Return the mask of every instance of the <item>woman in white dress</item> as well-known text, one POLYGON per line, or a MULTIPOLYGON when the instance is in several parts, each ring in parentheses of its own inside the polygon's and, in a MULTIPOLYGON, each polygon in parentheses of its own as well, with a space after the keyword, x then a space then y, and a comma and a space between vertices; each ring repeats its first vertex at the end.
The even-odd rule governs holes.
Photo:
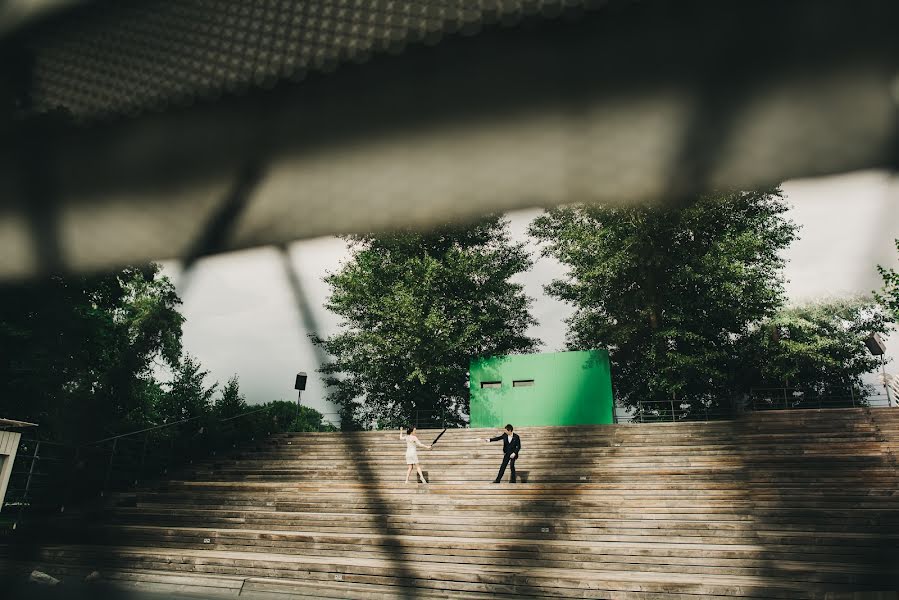
POLYGON ((422 483, 428 483, 425 479, 419 464, 416 446, 430 449, 431 445, 425 445, 421 443, 416 435, 416 427, 409 427, 405 433, 400 428, 400 439, 406 441, 406 462, 408 466, 405 484, 407 484, 410 475, 414 466, 416 469, 422 483))

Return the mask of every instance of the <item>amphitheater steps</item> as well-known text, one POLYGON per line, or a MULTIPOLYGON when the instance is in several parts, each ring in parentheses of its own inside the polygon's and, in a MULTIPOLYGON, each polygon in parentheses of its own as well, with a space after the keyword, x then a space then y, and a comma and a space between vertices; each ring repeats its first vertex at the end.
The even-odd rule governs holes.
MULTIPOLYGON (((691 593, 706 595, 762 596, 785 598, 801 597, 809 586, 822 582, 818 570, 791 569, 789 563, 777 563, 776 568, 783 579, 773 588, 768 575, 740 575, 723 573, 720 567, 714 567, 715 574, 704 572, 698 584, 696 573, 685 572, 680 565, 677 570, 647 570, 651 565, 641 565, 634 570, 603 569, 587 569, 578 564, 567 568, 527 567, 525 579, 520 576, 521 567, 507 565, 467 565, 452 563, 442 567, 435 562, 395 558, 326 557, 270 553, 180 549, 173 550, 126 547, 68 546, 60 549, 49 547, 43 550, 45 558, 51 561, 80 561, 86 564, 120 565, 126 569, 243 576, 265 578, 295 578, 300 575, 307 580, 406 586, 427 590, 439 589, 486 593, 493 591, 524 596, 561 594, 566 597, 596 597, 592 593, 615 592, 691 593)), ((870 570, 842 568, 839 574, 831 572, 825 582, 831 591, 846 591, 861 586, 891 585, 895 582, 887 577, 880 581, 876 572, 870 570)), ((774 564, 760 570, 774 570, 774 564)))
MULTIPOLYGON (((113 584, 140 589, 197 590, 220 597, 435 598, 684 598, 729 597, 774 598, 855 598, 854 594, 899 588, 899 482, 891 440, 899 439, 899 419, 872 409, 841 410, 773 412, 734 422, 682 423, 564 428, 521 428, 523 447, 519 468, 528 471, 528 484, 490 484, 501 457, 500 447, 479 441, 494 431, 448 430, 433 449, 419 451, 431 484, 402 483, 406 471, 399 433, 282 434, 182 468, 172 479, 111 496, 100 520, 57 522, 39 561, 52 573, 73 573, 99 567, 113 584)), ((439 431, 420 431, 422 441, 434 439, 439 431)))
POLYGON ((877 550, 860 551, 843 544, 825 545, 724 544, 691 545, 681 542, 634 543, 616 542, 591 543, 568 540, 507 539, 499 542, 449 536, 368 534, 350 533, 316 534, 306 532, 181 528, 134 527, 108 528, 95 541, 110 545, 139 544, 159 548, 190 548, 208 550, 274 552, 285 554, 315 554, 319 556, 399 556, 409 559, 457 564, 504 564, 514 559, 517 566, 539 566, 549 564, 571 568, 590 568, 596 570, 622 570, 641 569, 662 571, 673 568, 700 573, 714 565, 718 573, 729 569, 732 574, 751 574, 759 569, 769 569, 773 563, 784 569, 803 570, 814 563, 819 578, 829 577, 831 573, 872 572, 871 566, 882 558, 877 550), (802 555, 806 561, 796 561, 796 555, 802 555))
MULTIPOLYGON (((889 450, 894 465, 899 459, 899 405, 895 408, 872 410, 869 411, 872 422, 876 428, 877 433, 881 438, 889 450)), ((894 399, 898 404, 899 399, 894 399)))

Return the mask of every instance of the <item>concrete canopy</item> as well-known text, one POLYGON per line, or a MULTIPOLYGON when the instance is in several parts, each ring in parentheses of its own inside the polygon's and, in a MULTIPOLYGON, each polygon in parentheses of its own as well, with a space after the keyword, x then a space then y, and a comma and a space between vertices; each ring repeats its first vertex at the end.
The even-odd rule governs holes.
POLYGON ((321 235, 429 225, 495 211, 587 201, 611 203, 675 202, 712 189, 774 185, 785 179, 874 167, 895 168, 897 153, 896 99, 899 93, 895 29, 899 6, 886 2, 705 3, 541 1, 479 4, 324 0, 309 3, 232 0, 155 0, 137 3, 96 2, 5 36, 0 95, 12 109, 0 119, 0 281, 22 280, 46 272, 95 270, 154 259, 182 258, 321 235))

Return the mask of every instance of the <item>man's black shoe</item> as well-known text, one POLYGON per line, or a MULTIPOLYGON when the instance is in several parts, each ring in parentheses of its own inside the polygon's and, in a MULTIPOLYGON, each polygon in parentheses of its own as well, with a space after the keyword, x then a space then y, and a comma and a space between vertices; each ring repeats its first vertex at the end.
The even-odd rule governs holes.
POLYGON ((515 480, 510 481, 511 484, 515 484, 518 482, 515 480))
POLYGON ((496 484, 502 483, 500 481, 496 480, 491 483, 496 484))

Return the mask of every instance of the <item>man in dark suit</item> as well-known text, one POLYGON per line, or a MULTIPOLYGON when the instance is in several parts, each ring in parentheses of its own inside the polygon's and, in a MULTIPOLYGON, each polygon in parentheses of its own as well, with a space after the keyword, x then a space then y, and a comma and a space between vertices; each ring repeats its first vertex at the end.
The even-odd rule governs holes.
POLYGON ((516 474, 515 463, 520 453, 521 445, 520 439, 518 435, 513 433, 513 427, 510 423, 505 426, 505 433, 495 437, 486 439, 487 443, 503 440, 503 445, 504 457, 496 479, 493 483, 500 483, 508 464, 511 469, 511 476, 510 483, 516 483, 516 474))

